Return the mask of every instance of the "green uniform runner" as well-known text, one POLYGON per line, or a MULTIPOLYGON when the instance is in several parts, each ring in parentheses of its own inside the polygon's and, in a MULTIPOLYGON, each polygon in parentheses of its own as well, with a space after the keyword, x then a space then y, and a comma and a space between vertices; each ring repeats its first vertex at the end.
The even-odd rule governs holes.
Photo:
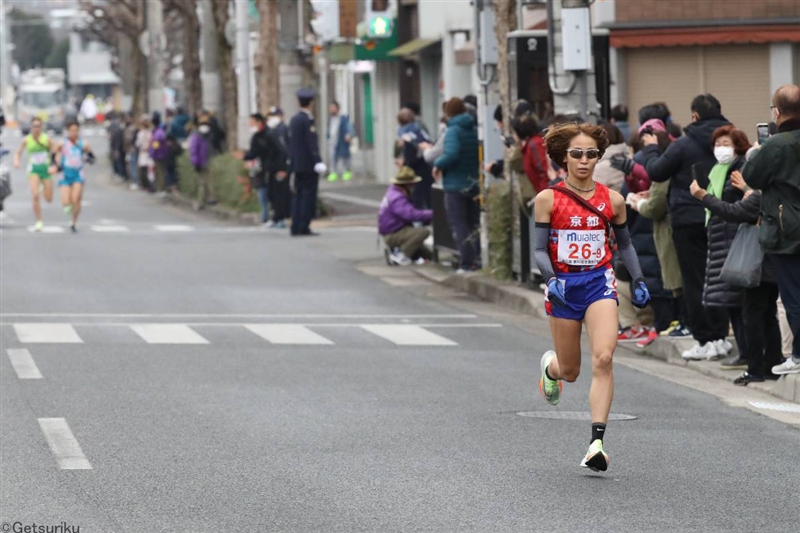
POLYGON ((25 146, 29 156, 28 175, 36 175, 42 180, 50 179, 50 175, 48 172, 50 161, 49 139, 46 134, 41 133, 38 140, 34 138, 33 134, 30 134, 25 137, 25 146))

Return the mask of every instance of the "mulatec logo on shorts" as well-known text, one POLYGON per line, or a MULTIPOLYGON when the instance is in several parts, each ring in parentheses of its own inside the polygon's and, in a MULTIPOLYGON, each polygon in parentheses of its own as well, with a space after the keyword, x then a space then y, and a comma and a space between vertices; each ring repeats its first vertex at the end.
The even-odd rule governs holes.
POLYGON ((604 230, 576 230, 566 229, 564 230, 558 230, 558 261, 564 264, 576 266, 593 266, 599 264, 605 256, 605 243, 606 235, 604 230))

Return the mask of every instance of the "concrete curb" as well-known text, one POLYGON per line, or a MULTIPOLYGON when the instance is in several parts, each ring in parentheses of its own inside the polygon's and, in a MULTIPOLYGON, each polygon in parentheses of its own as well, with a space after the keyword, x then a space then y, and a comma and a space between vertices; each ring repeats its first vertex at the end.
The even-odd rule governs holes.
MULTIPOLYGON (((203 210, 198 211, 198 213, 204 213, 220 220, 237 221, 245 224, 256 225, 260 223, 258 213, 242 213, 236 210, 219 205, 206 206, 203 210)), ((162 197, 165 202, 189 210, 194 210, 194 200, 176 193, 172 193, 162 197)))
MULTIPOLYGON (((427 265, 412 269, 416 274, 428 280, 460 291, 480 299, 494 303, 519 313, 524 313, 545 320, 547 316, 544 310, 542 293, 493 279, 479 272, 459 275, 444 267, 437 265, 427 265)), ((717 361, 685 361, 680 354, 692 345, 693 341, 689 339, 672 339, 660 338, 644 349, 635 348, 635 344, 619 344, 619 348, 637 356, 645 356, 660 360, 670 364, 686 367, 708 376, 731 383, 738 372, 722 370, 717 361)), ((800 403, 800 374, 782 376, 777 382, 753 383, 747 386, 785 400, 800 403)))

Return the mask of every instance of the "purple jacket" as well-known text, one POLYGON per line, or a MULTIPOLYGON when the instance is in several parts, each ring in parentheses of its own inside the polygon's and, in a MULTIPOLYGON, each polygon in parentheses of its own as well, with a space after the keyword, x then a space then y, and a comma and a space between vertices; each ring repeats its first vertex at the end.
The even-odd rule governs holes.
POLYGON ((166 133, 164 127, 157 127, 153 133, 149 149, 149 152, 154 161, 164 161, 169 156, 169 149, 167 144, 166 133))
POLYGON ((392 184, 388 190, 381 203, 378 218, 379 234, 384 235, 393 233, 416 222, 428 223, 432 220, 433 214, 431 210, 419 210, 415 208, 411 202, 409 197, 401 187, 392 184))
POLYGON ((200 133, 196 132, 191 135, 189 143, 189 155, 192 167, 205 169, 208 165, 209 155, 209 139, 204 138, 200 133))

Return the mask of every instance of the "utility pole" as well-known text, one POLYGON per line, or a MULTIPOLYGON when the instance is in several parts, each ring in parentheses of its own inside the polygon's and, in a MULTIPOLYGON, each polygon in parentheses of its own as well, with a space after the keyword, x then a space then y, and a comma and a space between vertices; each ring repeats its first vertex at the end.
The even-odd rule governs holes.
POLYGON ((10 34, 6 6, 4 0, 0 0, 0 104, 3 104, 4 112, 7 113, 7 118, 10 118, 11 111, 8 100, 10 100, 11 70, 11 56, 9 42, 10 34))
POLYGON ((219 112, 221 105, 221 99, 220 82, 215 24, 212 9, 212 0, 201 0, 202 22, 201 21, 202 33, 203 59, 202 63, 203 107, 207 111, 219 112))
POLYGON ((164 35, 163 24, 163 9, 162 0, 148 0, 147 4, 146 23, 149 39, 148 76, 148 111, 153 112, 158 111, 163 117, 164 111, 164 87, 162 59, 164 35))
POLYGON ((250 139, 249 130, 250 102, 250 82, 252 67, 250 60, 249 42, 250 38, 248 2, 239 0, 235 4, 236 48, 236 71, 238 78, 238 109, 239 113, 238 122, 238 148, 247 148, 250 139))

